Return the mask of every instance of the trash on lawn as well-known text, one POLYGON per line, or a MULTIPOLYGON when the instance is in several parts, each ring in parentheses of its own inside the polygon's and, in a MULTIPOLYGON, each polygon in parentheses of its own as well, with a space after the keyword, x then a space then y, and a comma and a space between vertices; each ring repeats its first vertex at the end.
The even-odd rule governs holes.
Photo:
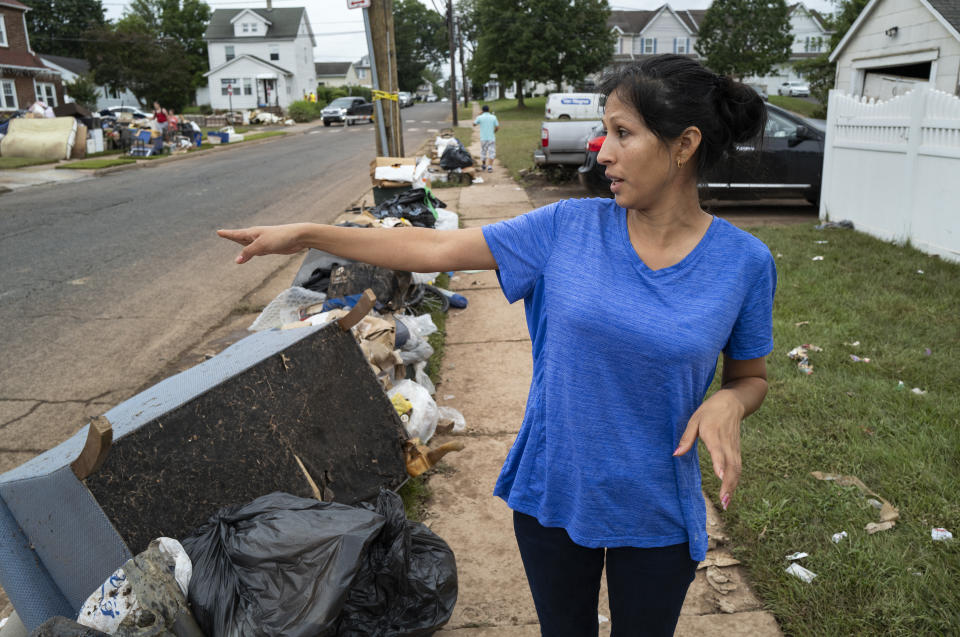
POLYGON ((807 326, 811 323, 808 321, 801 321, 795 323, 795 327, 807 326))
POLYGON ((793 575, 807 583, 811 583, 817 574, 799 565, 797 562, 792 563, 785 569, 787 573, 793 575))
POLYGON ((942 541, 954 539, 952 533, 944 528, 938 527, 931 530, 931 539, 934 541, 942 541))
POLYGON ((843 345, 853 347, 859 347, 861 343, 858 339, 857 341, 849 342, 844 342, 843 345))
POLYGON ((871 358, 862 358, 856 355, 852 354, 849 354, 850 358, 852 362, 862 362, 867 363, 871 362, 871 358))
POLYGON ((796 552, 786 556, 785 559, 792 561, 801 559, 809 556, 809 554, 805 552, 796 552))
POLYGON ((842 531, 837 533, 836 533, 831 536, 831 540, 836 544, 840 542, 843 539, 848 537, 847 531, 842 531))
POLYGON ((813 242, 816 244, 827 244, 830 242, 827 240, 817 240, 813 242))
POLYGON ((717 566, 708 566, 706 572, 706 578, 709 585, 720 594, 725 595, 737 589, 738 585, 717 566))
POLYGON ((822 261, 824 260, 824 256, 820 255, 816 256, 815 256, 810 260, 815 261, 822 261))
POLYGON ((932 353, 932 352, 931 348, 925 348, 925 354, 926 356, 930 356, 932 353))
POLYGON ((192 575, 192 563, 179 541, 163 537, 151 541, 147 550, 129 560, 106 580, 103 585, 91 594, 81 608, 77 619, 77 623, 114 635, 176 634, 186 636, 203 637, 189 609, 186 597, 192 575))
POLYGON ((925 272, 921 269, 919 269, 916 271, 918 275, 919 274, 923 275, 924 273, 925 272))
POLYGON ((918 395, 924 395, 927 393, 926 390, 924 390, 918 387, 915 387, 911 389, 911 393, 918 395))
POLYGON ((183 543, 194 564, 194 578, 189 597, 196 616, 206 635, 244 635, 265 634, 304 637, 331 634, 372 635, 432 634, 450 618, 457 596, 457 572, 453 554, 448 545, 425 526, 405 519, 402 500, 394 493, 382 489, 375 505, 353 506, 298 497, 278 492, 263 496, 246 505, 224 507, 183 543))
POLYGON ((855 476, 823 473, 819 471, 814 471, 810 474, 818 480, 834 482, 841 486, 847 487, 852 486, 857 488, 863 495, 872 496, 880 503, 879 511, 880 523, 871 522, 864 529, 870 534, 892 528, 899 517, 899 510, 888 501, 874 492, 855 476))
POLYGON ((813 366, 809 359, 809 352, 823 352, 822 348, 811 344, 805 344, 794 348, 787 354, 790 359, 798 361, 797 365, 799 370, 808 375, 813 374, 813 366))
POLYGON ((825 222, 815 226, 815 229, 821 230, 826 229, 854 229, 854 225, 852 221, 846 220, 842 220, 837 222, 825 222))

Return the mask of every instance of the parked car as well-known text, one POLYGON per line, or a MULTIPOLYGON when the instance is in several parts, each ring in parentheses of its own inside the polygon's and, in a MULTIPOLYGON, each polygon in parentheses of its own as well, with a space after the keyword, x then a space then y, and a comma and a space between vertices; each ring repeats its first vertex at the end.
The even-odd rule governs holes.
POLYGON ((425 98, 426 103, 427 102, 437 102, 438 100, 438 96, 434 94, 428 94, 425 98))
MULTIPOLYGON (((720 162, 700 178, 700 186, 703 199, 726 199, 803 198, 818 206, 822 175, 825 131, 812 121, 805 119, 765 102, 768 118, 760 150, 750 145, 738 146, 739 154, 730 159, 720 162)), ((596 160, 605 137, 602 127, 595 130, 586 144, 586 160, 578 170, 581 184, 592 194, 611 196, 609 191, 610 181, 605 174, 605 167, 596 160)))
POLYGON ((552 93, 547 96, 545 111, 545 118, 566 120, 573 119, 595 119, 602 115, 600 104, 603 95, 595 93, 552 93))
POLYGON ((585 146, 587 139, 593 135, 597 129, 602 129, 602 124, 596 120, 586 121, 565 121, 544 121, 541 125, 541 147, 534 151, 534 162, 537 166, 560 165, 580 166, 585 160, 585 146))
POLYGON ((140 119, 149 117, 149 115, 138 108, 130 106, 112 106, 99 111, 101 116, 109 118, 109 117, 118 118, 123 113, 129 114, 135 119, 140 119))
POLYGON ((398 94, 398 101, 401 108, 412 106, 414 102, 413 96, 410 92, 400 91, 398 94))
POLYGON ((373 104, 362 97, 341 97, 335 99, 327 106, 320 111, 324 126, 329 126, 334 122, 341 122, 348 126, 359 119, 370 119, 373 115, 373 104))
POLYGON ((809 83, 800 81, 783 82, 778 88, 778 95, 785 96, 797 96, 806 97, 810 95, 809 83))

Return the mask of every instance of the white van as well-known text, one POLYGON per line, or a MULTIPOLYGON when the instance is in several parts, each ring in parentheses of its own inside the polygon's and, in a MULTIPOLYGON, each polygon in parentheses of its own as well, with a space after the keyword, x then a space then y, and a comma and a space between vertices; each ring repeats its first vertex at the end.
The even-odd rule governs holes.
POLYGON ((601 101, 602 95, 595 93, 552 93, 547 96, 545 115, 545 119, 598 119, 602 116, 601 101))

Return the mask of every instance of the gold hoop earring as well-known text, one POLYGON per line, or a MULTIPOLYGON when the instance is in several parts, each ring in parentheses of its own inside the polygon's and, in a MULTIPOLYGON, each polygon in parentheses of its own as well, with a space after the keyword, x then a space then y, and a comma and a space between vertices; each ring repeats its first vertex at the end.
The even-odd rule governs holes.
POLYGON ((682 168, 682 162, 678 157, 677 162, 677 167, 678 169, 682 168))

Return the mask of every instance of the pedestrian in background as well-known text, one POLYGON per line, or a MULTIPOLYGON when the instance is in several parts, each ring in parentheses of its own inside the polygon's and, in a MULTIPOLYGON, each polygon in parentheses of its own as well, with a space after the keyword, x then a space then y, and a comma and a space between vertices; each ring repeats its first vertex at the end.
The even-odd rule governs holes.
POLYGON ((154 118, 162 137, 165 137, 168 126, 168 112, 160 106, 158 102, 154 101, 154 118))
POLYGON ((615 198, 562 200, 509 220, 477 228, 441 231, 418 228, 363 229, 304 224, 219 231, 219 235, 244 245, 238 264, 263 254, 291 254, 308 247, 391 269, 424 272, 494 268, 507 301, 523 300, 532 343, 533 377, 523 423, 493 491, 513 509, 514 530, 544 637, 587 637, 598 635, 597 613, 602 572, 606 568, 613 637, 673 635, 686 593, 707 550, 706 515, 696 441, 702 439, 721 482, 719 502, 726 511, 741 474, 740 423, 761 406, 767 391, 765 358, 773 349, 772 312, 777 270, 769 250, 760 240, 701 209, 697 180, 712 166, 759 139, 767 117, 763 101, 749 86, 712 72, 686 56, 662 55, 624 66, 603 80, 605 140, 599 152, 615 198), (719 357, 723 358, 720 387, 707 397, 719 357))
POLYGON ((481 148, 482 168, 489 172, 493 172, 493 161, 496 155, 496 149, 495 134, 499 129, 499 120, 491 113, 488 105, 484 105, 482 108, 483 113, 474 120, 473 125, 479 127, 481 143, 481 148))

